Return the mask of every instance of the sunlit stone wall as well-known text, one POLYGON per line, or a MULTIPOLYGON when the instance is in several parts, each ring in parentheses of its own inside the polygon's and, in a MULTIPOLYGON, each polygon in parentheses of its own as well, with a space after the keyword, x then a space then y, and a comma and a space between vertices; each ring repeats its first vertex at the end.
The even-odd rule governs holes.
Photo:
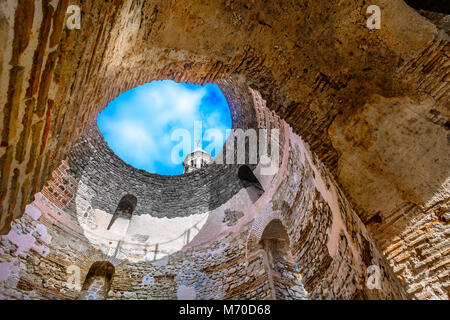
MULTIPOLYGON (((15 222, 9 234, 2 237, 1 290, 2 298, 37 298, 76 299, 80 297, 80 287, 72 286, 76 278, 69 272, 71 265, 79 268, 78 278, 81 286, 92 263, 96 261, 109 261, 116 267, 107 299, 174 299, 188 297, 198 299, 273 299, 329 299, 344 298, 349 299, 386 298, 399 299, 407 297, 403 286, 394 275, 361 222, 336 185, 332 177, 311 153, 306 144, 281 120, 277 126, 284 135, 279 171, 270 176, 261 175, 261 164, 253 170, 266 192, 255 198, 253 186, 243 187, 220 206, 206 212, 201 225, 189 226, 186 219, 195 218, 195 214, 176 217, 156 217, 152 220, 138 220, 139 224, 158 224, 170 236, 182 225, 186 230, 181 237, 165 243, 156 233, 132 233, 138 229, 132 227, 137 218, 151 216, 151 212, 132 216, 126 234, 114 234, 105 230, 107 219, 103 219, 101 209, 96 209, 91 213, 77 210, 77 196, 81 189, 94 191, 94 180, 88 185, 75 175, 68 162, 63 163, 54 174, 53 179, 27 208, 26 215, 15 222), (288 236, 287 251, 277 251, 264 245, 260 236, 273 219, 280 220, 288 236), (367 286, 367 268, 373 265, 381 270, 379 287, 374 289, 367 286)), ((106 161, 103 165, 114 171, 114 162, 106 161)), ((219 184, 222 190, 226 184, 219 184)))

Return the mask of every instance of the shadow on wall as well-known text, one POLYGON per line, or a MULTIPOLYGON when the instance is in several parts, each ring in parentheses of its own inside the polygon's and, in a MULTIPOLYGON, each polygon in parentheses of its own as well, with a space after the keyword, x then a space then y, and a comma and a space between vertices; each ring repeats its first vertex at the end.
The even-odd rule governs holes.
POLYGON ((126 194, 128 195, 123 196, 119 203, 107 228, 109 231, 114 222, 118 217, 128 220, 130 220, 133 212, 135 210, 137 203, 137 198, 130 194, 126 194))
POLYGON ((424 10, 441 13, 448 14, 450 14, 450 5, 449 5, 447 0, 404 0, 406 4, 407 4, 411 7, 417 10, 424 10))
POLYGON ((242 185, 246 190, 252 202, 254 203, 261 197, 264 192, 264 189, 258 179, 254 174, 250 167, 246 165, 241 165, 238 170, 238 176, 240 180, 242 185))

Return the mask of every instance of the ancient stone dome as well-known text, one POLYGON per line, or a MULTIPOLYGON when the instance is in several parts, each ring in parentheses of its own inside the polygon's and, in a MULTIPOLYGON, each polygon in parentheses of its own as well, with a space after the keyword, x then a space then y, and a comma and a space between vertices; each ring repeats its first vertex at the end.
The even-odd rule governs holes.
POLYGON ((450 25, 444 1, 378 0, 371 3, 361 0, 338 1, 158 0, 23 1, 0 1, 0 221, 0 299, 303 299, 449 299, 450 209, 450 25), (228 165, 210 161, 203 151, 193 151, 181 176, 156 175, 127 165, 107 145, 96 124, 96 117, 118 94, 145 83, 165 79, 194 84, 216 83, 229 104, 232 128, 246 133, 244 150, 228 150, 221 155, 243 159, 228 165), (188 163, 202 158, 208 165, 188 163))

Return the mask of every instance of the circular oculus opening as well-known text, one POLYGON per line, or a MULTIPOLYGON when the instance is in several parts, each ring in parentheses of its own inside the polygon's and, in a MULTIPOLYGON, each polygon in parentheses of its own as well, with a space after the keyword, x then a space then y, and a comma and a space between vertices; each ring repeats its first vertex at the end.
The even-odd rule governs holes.
POLYGON ((209 163, 205 158, 217 156, 222 149, 228 135, 227 129, 231 129, 231 119, 229 106, 219 87, 215 84, 198 85, 183 83, 179 83, 169 80, 162 80, 145 84, 124 92, 111 102, 107 106, 97 117, 98 126, 108 145, 119 158, 135 168, 162 175, 177 175, 188 171, 186 167, 195 166, 197 161, 199 166, 209 163), (191 153, 203 149, 208 154, 201 157, 191 156, 191 153))

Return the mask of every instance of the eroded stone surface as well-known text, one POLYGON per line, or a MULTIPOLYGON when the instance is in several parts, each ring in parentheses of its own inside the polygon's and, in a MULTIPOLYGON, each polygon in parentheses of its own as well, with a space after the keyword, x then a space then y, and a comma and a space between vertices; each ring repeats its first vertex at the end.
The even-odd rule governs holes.
MULTIPOLYGON (((340 299, 404 299, 408 296, 400 281, 396 278, 364 226, 342 194, 338 190, 331 174, 318 164, 304 142, 282 122, 278 126, 283 131, 282 158, 278 172, 272 177, 260 178, 265 191, 254 203, 246 192, 250 187, 244 187, 223 205, 208 213, 208 218, 193 239, 175 251, 165 253, 166 248, 163 243, 154 246, 156 234, 148 234, 143 243, 137 243, 136 237, 129 237, 130 227, 120 242, 108 242, 112 236, 100 227, 94 228, 82 223, 84 216, 74 195, 65 206, 60 200, 66 193, 53 182, 53 193, 46 186, 29 207, 30 214, 16 222, 27 230, 32 216, 40 223, 45 223, 45 230, 51 235, 47 255, 38 255, 26 249, 24 259, 35 261, 41 268, 33 268, 33 263, 20 260, 15 274, 5 274, 1 283, 3 298, 48 298, 69 299, 86 298, 86 291, 68 287, 68 267, 74 265, 80 268, 80 282, 84 279, 93 262, 107 260, 114 264, 116 269, 107 299, 164 299, 191 298, 202 299, 340 299), (366 286, 366 269, 374 264, 383 270, 380 289, 374 291, 366 286), (241 213, 231 224, 224 220, 231 213, 241 213), (58 261, 58 266, 48 271, 50 261, 58 261), (278 221, 276 228, 272 230, 273 221, 278 221), (90 233, 98 235, 93 242, 90 233)), ((64 163, 54 174, 54 181, 81 181, 64 163)), ((3 246, 13 255, 18 251, 7 240, 3 246)), ((16 260, 9 254, 4 254, 6 264, 16 260)), ((137 218, 153 214, 144 210, 137 218)), ((259 165, 253 170, 258 177, 261 169, 259 165)), ((107 161, 104 166, 112 168, 114 162, 107 161)), ((169 223, 166 232, 171 234, 169 223)), ((90 298, 99 298, 91 293, 90 298)), ((90 179, 92 188, 95 183, 90 179)))
MULTIPOLYGON (((230 0, 207 3, 195 1, 108 1, 93 0, 70 3, 81 5, 83 14, 81 30, 69 30, 64 27, 64 17, 69 1, 1 1, 0 6, 0 90, 0 173, 0 233, 8 235, 13 220, 21 217, 38 192, 107 103, 123 91, 152 80, 161 79, 198 83, 217 82, 232 108, 233 126, 247 128, 256 125, 263 127, 280 117, 285 120, 310 148, 316 165, 324 165, 332 177, 324 182, 325 189, 333 177, 337 179, 339 198, 350 200, 343 206, 354 207, 400 278, 405 279, 409 291, 419 298, 448 298, 448 234, 449 74, 449 36, 441 28, 447 28, 445 17, 429 15, 430 21, 421 16, 401 0, 379 1, 382 17, 381 30, 367 30, 366 25, 368 3, 356 0, 343 2, 317 1, 279 1, 270 3, 230 0), (253 92, 260 92, 269 109, 278 112, 276 116, 262 109, 251 117, 246 115, 256 97, 253 92), (249 85, 253 88, 250 94, 241 95, 249 85)), ((339 233, 348 221, 344 219, 330 228, 333 240, 326 243, 332 254, 359 250, 360 242, 351 243, 352 232, 339 233)), ((59 191, 46 202, 64 206, 71 200, 69 195, 59 191)), ((19 258, 2 266, 2 270, 11 269, 15 275, 23 266, 19 258)), ((292 205, 296 195, 288 190, 289 198, 285 201, 292 205)), ((330 206, 334 218, 339 216, 337 208, 330 206)), ((23 280, 18 287, 31 288, 23 280)), ((272 198, 274 190, 261 197, 272 198)), ((294 191, 299 178, 289 187, 294 191)), ((16 249, 7 242, 8 252, 16 249)), ((322 266, 329 265, 327 257, 322 266)), ((7 284, 14 286, 14 279, 7 284)))

